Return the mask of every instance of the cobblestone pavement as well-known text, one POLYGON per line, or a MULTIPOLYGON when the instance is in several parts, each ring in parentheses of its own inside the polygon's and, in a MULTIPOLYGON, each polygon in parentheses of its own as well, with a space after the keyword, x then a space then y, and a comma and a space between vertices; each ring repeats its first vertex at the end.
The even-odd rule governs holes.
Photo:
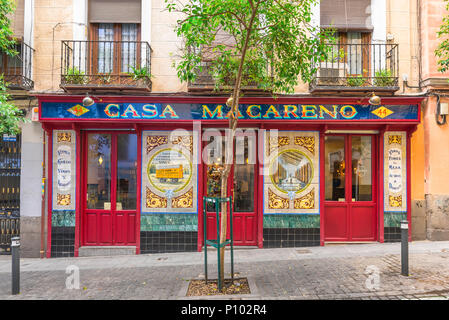
MULTIPOLYGON (((302 248, 277 249, 267 253, 268 249, 240 250, 236 256, 235 272, 239 272, 239 277, 249 277, 252 295, 240 296, 218 296, 205 298, 236 299, 412 299, 440 299, 449 300, 449 249, 429 250, 410 254, 410 273, 409 277, 401 276, 400 256, 387 249, 385 254, 374 253, 370 255, 360 246, 360 255, 355 248, 350 255, 338 256, 315 254, 314 249, 302 248), (261 254, 263 258, 255 259, 261 254)), ((189 279, 203 277, 202 253, 171 254, 144 255, 129 257, 76 258, 64 259, 23 259, 21 263, 21 295, 10 296, 11 289, 10 258, 0 257, 0 299, 185 299, 189 279), (65 268, 70 265, 80 266, 80 289, 66 289, 67 274, 65 268), (180 262, 182 257, 187 257, 184 263, 180 262)), ((216 265, 209 264, 210 278, 216 277, 216 265)))

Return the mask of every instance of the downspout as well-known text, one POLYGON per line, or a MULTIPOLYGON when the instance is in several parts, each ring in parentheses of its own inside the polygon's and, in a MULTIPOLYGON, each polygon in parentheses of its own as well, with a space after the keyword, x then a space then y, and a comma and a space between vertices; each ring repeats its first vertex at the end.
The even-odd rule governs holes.
POLYGON ((417 0, 417 8, 418 28, 418 71, 419 81, 418 85, 421 92, 422 90, 421 84, 422 80, 422 23, 421 18, 422 14, 421 9, 421 0, 417 0))

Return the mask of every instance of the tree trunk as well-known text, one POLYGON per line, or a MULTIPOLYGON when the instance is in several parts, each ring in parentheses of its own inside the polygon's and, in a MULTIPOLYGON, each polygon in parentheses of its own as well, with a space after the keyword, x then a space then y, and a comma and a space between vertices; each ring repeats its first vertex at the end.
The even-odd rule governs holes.
MULTIPOLYGON (((252 9, 252 13, 246 34, 245 42, 242 51, 241 58, 234 88, 232 95, 231 106, 231 110, 229 120, 229 136, 226 135, 225 146, 225 161, 224 170, 221 179, 221 197, 223 198, 227 197, 227 187, 228 179, 234 159, 233 152, 235 131, 237 127, 238 117, 238 110, 241 87, 241 83, 244 63, 254 20, 256 16, 260 2, 254 7, 252 1, 250 0, 252 9)), ((227 225, 227 203, 223 202, 221 205, 220 234, 220 243, 226 241, 227 225)), ((222 284, 224 284, 224 272, 225 246, 220 249, 220 272, 219 276, 222 284)), ((232 190, 234 187, 232 184, 232 190)))

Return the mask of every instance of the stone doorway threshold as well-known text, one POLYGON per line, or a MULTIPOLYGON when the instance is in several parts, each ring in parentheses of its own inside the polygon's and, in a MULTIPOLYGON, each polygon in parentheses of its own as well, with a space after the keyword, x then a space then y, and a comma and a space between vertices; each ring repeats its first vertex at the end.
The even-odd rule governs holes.
POLYGON ((136 255, 136 246, 85 246, 79 248, 79 257, 105 256, 128 255, 136 255))
POLYGON ((353 244, 357 245, 364 244, 377 244, 381 242, 375 241, 330 241, 326 242, 326 241, 324 242, 325 246, 332 245, 349 245, 353 244))

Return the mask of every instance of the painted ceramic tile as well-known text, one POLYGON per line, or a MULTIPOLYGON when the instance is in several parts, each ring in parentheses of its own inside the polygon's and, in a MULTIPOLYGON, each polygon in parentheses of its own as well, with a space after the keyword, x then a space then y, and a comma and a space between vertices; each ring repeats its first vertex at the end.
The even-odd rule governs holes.
POLYGON ((302 215, 264 215, 263 226, 265 228, 320 228, 320 215, 315 215, 306 214, 302 215))
POLYGON ((72 130, 53 130, 53 142, 52 146, 53 150, 53 157, 52 198, 52 205, 54 210, 75 210, 76 174, 76 133, 72 130))
POLYGON ((75 227, 75 211, 52 211, 52 218, 51 220, 52 226, 57 227, 75 227))
POLYGON ((274 131, 267 130, 265 134, 264 147, 264 214, 302 214, 319 213, 319 133, 315 131, 277 131, 277 135, 274 131))
POLYGON ((400 227, 400 225, 402 220, 407 220, 407 213, 389 212, 384 212, 384 227, 400 227))
POLYGON ((384 139, 384 210, 387 212, 403 212, 407 210, 407 175, 406 156, 407 148, 406 132, 400 131, 395 132, 391 131, 389 132, 385 132, 384 139))
POLYGON ((192 131, 173 132, 169 131, 143 131, 142 138, 142 213, 197 213, 197 165, 196 156, 197 144, 195 136, 192 131))
POLYGON ((198 218, 197 214, 147 214, 141 216, 141 231, 198 231, 198 218))

